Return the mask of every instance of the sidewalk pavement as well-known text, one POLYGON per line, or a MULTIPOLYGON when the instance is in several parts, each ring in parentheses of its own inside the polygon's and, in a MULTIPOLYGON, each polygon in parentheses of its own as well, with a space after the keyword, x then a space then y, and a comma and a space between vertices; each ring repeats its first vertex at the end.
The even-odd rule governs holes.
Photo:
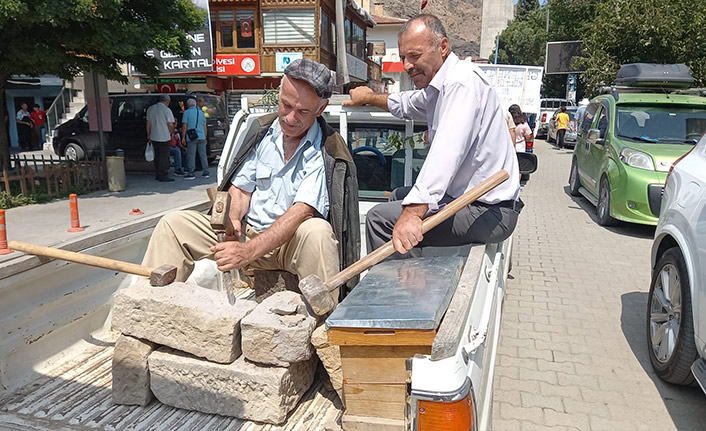
MULTIPOLYGON (((8 241, 16 240, 39 245, 56 247, 62 244, 88 238, 106 229, 179 208, 206 205, 208 200, 206 188, 217 185, 216 166, 210 166, 211 176, 207 180, 198 175, 195 180, 186 180, 182 177, 174 176, 175 182, 156 182, 153 173, 126 173, 126 190, 119 192, 100 191, 78 196, 78 205, 80 225, 86 229, 81 232, 71 233, 67 231, 71 226, 69 198, 56 199, 46 203, 30 205, 6 210, 6 225, 8 241), (134 207, 142 211, 144 215, 129 215, 134 207)), ((24 253, 14 252, 6 255, 0 255, 0 264, 20 257, 24 253)), ((29 157, 33 154, 49 153, 38 151, 22 153, 29 157)))

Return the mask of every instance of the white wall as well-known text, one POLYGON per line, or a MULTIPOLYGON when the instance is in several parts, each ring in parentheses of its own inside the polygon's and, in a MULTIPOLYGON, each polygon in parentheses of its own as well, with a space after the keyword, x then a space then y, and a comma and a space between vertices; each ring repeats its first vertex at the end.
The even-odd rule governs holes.
MULTIPOLYGON (((514 18, 514 9, 513 0, 483 0, 482 25, 480 51, 479 57, 484 58, 489 58, 494 50, 496 36, 504 30, 507 26, 509 21, 514 18)), ((494 59, 490 58, 491 63, 494 59)))
POLYGON ((383 57, 383 61, 389 61, 393 62, 400 61, 399 56, 399 52, 397 38, 397 34, 402 25, 379 25, 367 31, 367 42, 385 42, 386 48, 386 53, 383 57))

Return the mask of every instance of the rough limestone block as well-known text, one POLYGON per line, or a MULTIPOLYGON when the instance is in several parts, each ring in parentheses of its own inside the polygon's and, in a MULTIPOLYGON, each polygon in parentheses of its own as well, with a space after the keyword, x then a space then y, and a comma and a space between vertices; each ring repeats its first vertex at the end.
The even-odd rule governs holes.
POLYGON ((297 275, 285 271, 271 270, 254 270, 253 273, 254 288, 257 302, 259 303, 276 292, 285 291, 291 291, 299 293, 300 291, 298 286, 299 282, 297 275))
POLYGON ((225 293, 202 288, 198 286, 179 282, 162 287, 150 287, 148 280, 141 280, 127 288, 119 291, 115 294, 112 322, 113 328, 125 334, 144 339, 220 363, 231 363, 241 354, 240 333, 240 321, 258 305, 253 301, 238 299, 235 305, 229 304, 225 293))
POLYGON ((311 343, 315 347, 318 358, 320 359, 329 377, 331 384, 342 402, 345 406, 343 387, 343 378, 340 351, 339 346, 330 344, 328 340, 327 333, 323 323, 312 332, 311 343))
POLYGON ((285 421, 289 412, 294 409, 302 396, 312 384, 316 366, 315 358, 295 364, 287 368, 255 365, 242 357, 231 364, 216 364, 167 348, 161 348, 150 355, 151 388, 157 399, 163 403, 174 407, 275 424, 280 424, 285 421))
POLYGON ((124 335, 122 335, 116 340, 112 363, 112 399, 115 404, 138 405, 145 406, 154 398, 150 388, 150 375, 148 365, 148 357, 158 346, 151 342, 124 335))
POLYGON ((247 316, 241 322, 242 346, 243 355, 249 360, 258 363, 285 367, 291 364, 307 360, 312 356, 311 334, 316 324, 316 319, 310 315, 301 295, 294 292, 276 292, 264 300, 247 316))

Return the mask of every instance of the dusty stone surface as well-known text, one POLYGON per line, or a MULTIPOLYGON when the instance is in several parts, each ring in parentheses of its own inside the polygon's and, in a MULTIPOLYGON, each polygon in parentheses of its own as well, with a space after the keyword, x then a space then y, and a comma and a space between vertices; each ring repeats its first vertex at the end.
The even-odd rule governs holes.
POLYGON ((158 346, 151 342, 124 335, 122 335, 116 340, 112 363, 112 400, 115 404, 136 405, 146 406, 154 397, 150 389, 150 375, 148 365, 148 357, 158 346))
POLYGON ((265 270, 253 270, 253 287, 255 291, 256 301, 259 303, 276 292, 287 291, 300 292, 298 285, 299 281, 297 275, 285 271, 265 270))
POLYGON ((343 378, 341 364, 340 347, 329 343, 325 327, 326 326, 322 324, 316 328, 312 334, 311 341, 316 350, 317 355, 321 361, 329 377, 331 384, 342 402, 345 405, 343 389, 343 378))
POLYGON ((242 357, 231 364, 218 364, 167 348, 160 348, 149 357, 149 364, 152 376, 151 381, 151 388, 158 400, 165 404, 180 408, 275 424, 281 424, 313 382, 316 366, 315 358, 294 364, 288 368, 255 365, 242 357))
POLYGON ((316 319, 310 315, 301 295, 296 293, 288 292, 278 292, 267 298, 261 303, 247 316, 241 321, 242 345, 243 355, 249 360, 258 363, 285 367, 295 363, 308 360, 313 355, 313 348, 310 342, 312 332, 316 324, 316 319), (281 315, 274 312, 293 308, 294 314, 281 315))
POLYGON ((195 285, 177 282, 163 287, 151 287, 147 280, 141 280, 127 288, 119 291, 115 294, 112 322, 113 328, 125 334, 144 339, 220 363, 231 363, 241 354, 240 331, 240 321, 255 308, 256 302, 239 299, 234 306, 229 304, 225 293, 202 288, 195 285))
POLYGON ((309 275, 300 282, 299 287, 302 293, 306 298, 307 302, 317 316, 321 316, 325 315, 336 307, 337 303, 324 282, 320 278, 315 275, 309 275))

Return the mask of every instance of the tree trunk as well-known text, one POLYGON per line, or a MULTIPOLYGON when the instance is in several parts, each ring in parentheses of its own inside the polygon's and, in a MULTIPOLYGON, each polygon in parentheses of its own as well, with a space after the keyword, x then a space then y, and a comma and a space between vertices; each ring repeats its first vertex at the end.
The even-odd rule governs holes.
POLYGON ((9 138, 9 129, 10 120, 13 120, 6 111, 5 88, 6 83, 9 76, 4 75, 0 75, 0 175, 5 170, 10 170, 10 154, 9 149, 10 145, 9 138))

